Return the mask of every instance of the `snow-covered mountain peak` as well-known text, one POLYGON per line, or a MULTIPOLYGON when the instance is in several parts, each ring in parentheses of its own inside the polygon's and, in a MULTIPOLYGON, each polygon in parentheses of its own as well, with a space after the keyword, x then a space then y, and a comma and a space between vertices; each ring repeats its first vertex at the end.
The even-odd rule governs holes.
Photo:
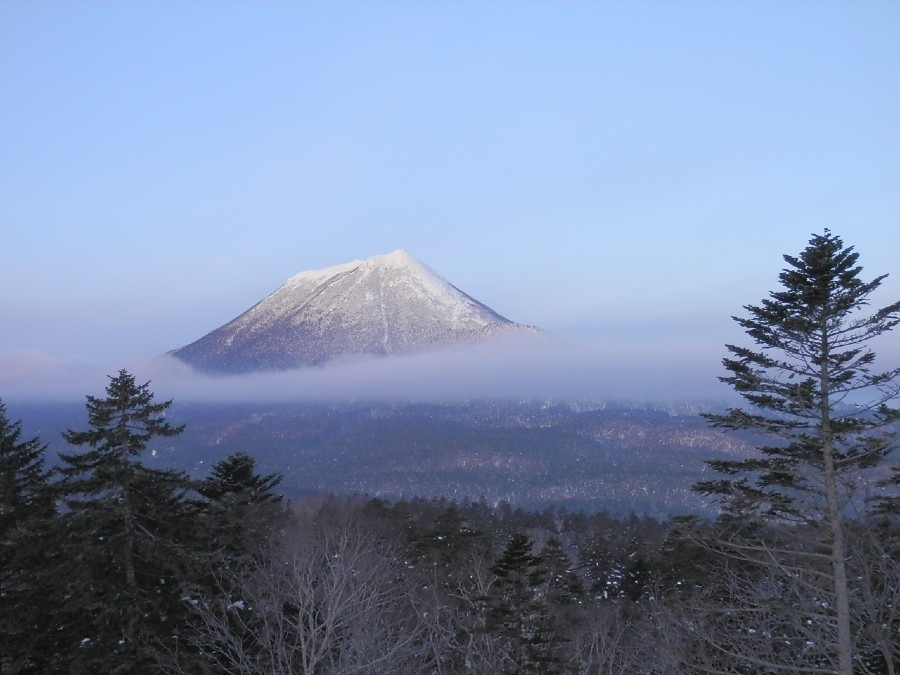
POLYGON ((464 293, 405 251, 398 249, 390 253, 297 274, 269 296, 233 320, 193 343, 174 351, 174 355, 203 370, 238 372, 317 365, 343 356, 363 354, 384 355, 405 353, 460 342, 473 342, 502 331, 538 331, 510 321, 464 293))
POLYGON ((350 262, 336 265, 321 269, 304 271, 295 275, 288 280, 285 285, 294 285, 308 281, 313 281, 330 278, 342 273, 350 271, 364 264, 366 261, 356 260, 350 262))
POLYGON ((399 267, 407 267, 422 266, 419 261, 403 249, 398 249, 390 253, 374 256, 365 261, 371 264, 376 265, 399 267))
POLYGON ((331 266, 316 270, 303 271, 288 280, 288 284, 327 279, 357 269, 362 269, 372 271, 389 268, 406 270, 413 274, 429 274, 439 276, 403 249, 398 249, 390 253, 373 256, 365 260, 356 260, 331 266))

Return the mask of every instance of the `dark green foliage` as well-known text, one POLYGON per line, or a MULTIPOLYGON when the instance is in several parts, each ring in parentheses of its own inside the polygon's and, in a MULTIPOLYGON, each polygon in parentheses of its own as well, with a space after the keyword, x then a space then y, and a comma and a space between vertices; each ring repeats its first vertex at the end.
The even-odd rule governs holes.
POLYGON ((60 453, 62 479, 57 486, 66 508, 59 529, 66 570, 60 570, 58 593, 61 601, 52 642, 54 657, 47 670, 74 673, 118 672, 125 673, 155 672, 173 639, 185 628, 185 611, 181 597, 197 572, 196 529, 197 502, 191 498, 192 483, 184 474, 149 468, 140 459, 153 440, 179 434, 183 428, 170 425, 164 414, 172 402, 154 403, 148 384, 137 385, 133 376, 122 370, 106 387, 106 398, 87 397, 88 430, 65 432, 64 437, 70 444, 88 447, 82 452, 60 453))
POLYGON ((662 591, 686 596, 703 587, 708 578, 709 570, 721 563, 718 558, 704 543, 714 537, 713 528, 695 516, 686 516, 673 519, 669 530, 661 546, 657 560, 658 569, 655 576, 659 580, 662 591))
POLYGON ((415 504, 423 511, 419 519, 407 518, 406 526, 410 529, 414 555, 422 565, 436 567, 446 571, 452 576, 456 576, 465 561, 490 555, 491 543, 483 528, 485 523, 474 524, 470 516, 465 515, 455 503, 447 503, 440 499, 427 504, 415 504))
POLYGON ((585 598, 585 590, 581 579, 574 570, 573 562, 565 551, 559 539, 551 536, 546 542, 539 555, 540 562, 546 572, 546 597, 548 605, 555 607, 571 607, 581 604, 585 598))
POLYGON ((497 576, 486 598, 486 629, 498 640, 507 645, 508 662, 504 672, 517 674, 559 672, 561 666, 554 648, 557 641, 554 627, 545 598, 548 578, 548 571, 540 557, 532 553, 533 541, 523 532, 515 532, 504 550, 490 570, 497 576))
POLYGON ((211 475, 198 486, 198 490, 207 500, 204 516, 208 551, 216 560, 213 565, 231 565, 240 563, 244 558, 258 556, 263 553, 266 541, 272 531, 278 527, 284 514, 281 502, 282 496, 272 491, 281 481, 281 474, 257 475, 255 458, 239 451, 216 463, 212 468, 211 475))
POLYGON ((27 672, 34 667, 33 646, 41 627, 45 622, 51 599, 47 591, 45 567, 52 552, 48 536, 55 514, 54 502, 49 489, 49 474, 44 468, 45 445, 37 438, 22 440, 21 422, 8 419, 6 406, 0 401, 0 673, 27 672))
POLYGON ((231 499, 246 504, 280 501, 281 496, 273 492, 282 479, 281 475, 276 473, 265 476, 261 476, 256 473, 256 459, 245 453, 237 452, 220 461, 213 466, 210 477, 206 479, 200 487, 200 491, 205 497, 215 500, 231 499))
POLYGON ((42 517, 46 515, 48 510, 52 510, 52 502, 46 489, 49 481, 49 474, 44 468, 44 458, 46 447, 38 438, 22 440, 21 421, 12 421, 8 418, 6 406, 0 400, 0 537, 5 538, 22 527, 24 522, 35 516, 42 517))
POLYGON ((841 473, 875 466, 896 447, 896 434, 889 426, 900 419, 900 411, 888 405, 897 397, 900 368, 872 373, 875 357, 867 342, 895 327, 900 321, 900 301, 865 316, 859 314, 868 304, 868 296, 881 284, 886 274, 866 283, 859 279, 858 253, 826 230, 824 235, 814 236, 799 257, 784 256, 790 267, 779 275, 784 291, 774 292, 758 306, 745 305, 749 318, 733 317, 761 349, 757 350, 727 344, 732 357, 722 360, 730 375, 719 379, 731 386, 752 406, 748 409, 732 408, 727 414, 706 416, 716 426, 737 430, 750 429, 768 434, 776 443, 760 447, 761 457, 744 460, 712 460, 709 465, 729 478, 700 482, 695 489, 721 497, 725 505, 737 514, 763 513, 767 516, 817 521, 822 512, 824 498, 820 475, 826 470, 824 448, 830 449, 835 469, 841 473))
POLYGON ((503 552, 491 568, 497 579, 489 598, 489 626, 503 628, 511 623, 520 621, 533 605, 535 598, 534 589, 546 582, 546 570, 540 563, 540 558, 532 554, 533 542, 525 533, 519 532, 513 534, 503 552))
POLYGON ((545 570, 545 586, 542 592, 550 627, 553 652, 556 658, 551 665, 559 670, 564 670, 563 665, 568 661, 563 654, 564 643, 572 633, 588 621, 588 600, 583 581, 575 569, 574 563, 558 537, 549 537, 539 553, 540 566, 545 570))
POLYGON ((884 490, 884 494, 879 495, 872 498, 873 508, 874 512, 887 516, 891 516, 896 519, 900 517, 900 463, 891 467, 891 475, 879 481, 878 486, 884 490))
MULTIPOLYGON (((863 282, 856 252, 827 230, 813 237, 798 257, 783 256, 789 266, 779 276, 783 288, 758 304, 743 307, 750 316, 734 319, 756 343, 757 349, 726 345, 732 356, 722 361, 730 375, 720 378, 742 396, 748 406, 706 416, 715 427, 750 431, 766 440, 756 457, 738 460, 712 460, 707 463, 723 477, 698 483, 694 489, 717 498, 726 510, 721 524, 728 528, 710 546, 734 558, 759 567, 765 574, 741 587, 733 573, 727 586, 732 594, 740 587, 740 604, 767 611, 773 606, 760 582, 782 589, 779 595, 792 600, 781 614, 766 615, 773 630, 779 620, 789 626, 802 606, 818 616, 810 625, 821 631, 808 641, 818 647, 801 656, 774 651, 761 658, 759 645, 748 644, 740 656, 748 662, 772 668, 822 668, 849 675, 862 652, 858 628, 860 580, 847 572, 851 558, 845 535, 847 515, 864 513, 869 490, 884 473, 884 462, 897 446, 896 422, 900 421, 900 409, 893 407, 900 392, 900 367, 878 372, 870 342, 900 324, 900 301, 866 314, 870 294, 878 288, 886 276, 863 282)), ((882 512, 889 512, 892 498, 884 495, 880 501, 882 512)), ((745 635, 751 628, 743 624, 733 633, 745 635)))
POLYGON ((579 533, 578 542, 580 566, 585 576, 591 597, 598 600, 613 600, 627 596, 631 599, 636 599, 644 595, 645 587, 650 581, 649 573, 646 569, 646 560, 654 555, 657 548, 661 545, 665 529, 653 518, 639 518, 634 514, 626 521, 617 520, 604 513, 598 513, 589 518, 583 526, 585 531, 579 533))

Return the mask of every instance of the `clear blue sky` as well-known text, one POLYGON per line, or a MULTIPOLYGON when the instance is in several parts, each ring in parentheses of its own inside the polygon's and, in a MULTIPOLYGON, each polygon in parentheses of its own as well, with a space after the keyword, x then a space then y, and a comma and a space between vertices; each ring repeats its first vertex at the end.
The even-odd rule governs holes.
POLYGON ((867 274, 893 273, 877 300, 894 301, 900 289, 900 2, 791 1, 416 2, 399 0, 344 2, 186 1, 58 2, 0 1, 0 359, 4 366, 29 358, 113 366, 180 347, 236 316, 298 272, 404 248, 468 293, 513 320, 540 326, 568 340, 593 342, 638 360, 643 349, 679 358, 681 350, 705 353, 715 369, 726 341, 740 339, 728 317, 776 288, 782 253, 798 253, 813 233, 829 227, 859 249, 867 274))

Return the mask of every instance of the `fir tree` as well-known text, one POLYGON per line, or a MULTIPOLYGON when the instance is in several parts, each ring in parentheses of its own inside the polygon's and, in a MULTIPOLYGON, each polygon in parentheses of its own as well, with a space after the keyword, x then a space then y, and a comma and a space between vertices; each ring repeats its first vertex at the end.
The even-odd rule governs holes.
POLYGON ((730 375, 720 378, 742 396, 750 407, 730 409, 727 414, 707 416, 715 426, 736 430, 748 430, 773 440, 759 448, 761 456, 743 460, 713 460, 708 464, 726 477, 700 483, 694 488, 721 499, 729 519, 748 534, 734 541, 731 551, 768 565, 771 569, 829 581, 813 591, 826 617, 818 619, 833 627, 833 649, 812 665, 846 675, 853 673, 854 655, 847 559, 852 554, 845 542, 844 514, 863 507, 859 494, 875 482, 867 471, 881 464, 894 448, 896 439, 889 427, 900 418, 900 411, 890 405, 900 392, 897 381, 900 369, 874 372, 875 355, 868 343, 900 323, 900 301, 866 315, 869 295, 879 287, 886 275, 867 282, 860 279, 857 253, 827 230, 813 237, 798 257, 783 256, 789 266, 779 276, 783 288, 758 305, 744 306, 750 316, 734 319, 756 343, 757 349, 727 344, 731 357, 722 361, 730 375))
POLYGON ((540 557, 532 554, 533 542, 527 535, 516 531, 512 536, 504 551, 490 570, 497 576, 486 598, 486 626, 488 631, 505 646, 509 662, 506 672, 518 675, 558 672, 560 665, 554 653, 554 632, 546 601, 548 573, 540 557))
POLYGON ((164 416, 172 401, 154 403, 148 384, 137 385, 133 376, 123 370, 107 384, 105 399, 87 396, 88 431, 65 431, 64 438, 73 445, 87 447, 83 452, 61 453, 59 490, 67 510, 63 518, 64 545, 67 559, 59 618, 56 670, 68 672, 154 672, 166 643, 182 629, 186 612, 181 599, 184 584, 195 574, 196 556, 191 546, 195 538, 196 504, 190 497, 192 483, 181 473, 150 468, 141 463, 141 456, 155 439, 176 436, 184 427, 171 425, 164 416))
POLYGON ((14 422, 8 418, 7 409, 4 403, 0 400, 0 537, 5 538, 18 529, 27 521, 36 515, 45 515, 49 501, 47 490, 49 474, 44 468, 44 457, 47 446, 36 437, 28 440, 22 440, 21 420, 14 422))
POLYGON ((571 560, 563 548, 562 543, 555 537, 551 537, 547 541, 541 551, 539 557, 547 575, 546 583, 547 587, 546 597, 549 604, 563 609, 564 614, 565 609, 582 603, 585 595, 584 587, 580 577, 575 573, 571 560))
POLYGON ((198 486, 199 492, 208 499, 206 515, 211 521, 206 529, 214 538, 209 547, 219 559, 224 557, 226 563, 237 562, 244 558, 251 558, 260 554, 270 533, 279 525, 283 511, 281 504, 282 496, 273 491, 283 479, 280 474, 259 475, 256 471, 256 460, 245 453, 237 452, 213 465, 211 476, 198 486))
POLYGON ((282 476, 277 473, 262 476, 256 473, 256 459, 245 453, 237 452, 218 462, 213 466, 210 477, 204 481, 200 488, 203 495, 211 499, 222 499, 229 495, 242 503, 253 503, 276 502, 281 501, 281 496, 272 491, 281 483, 282 476))
POLYGON ((38 438, 22 439, 21 421, 12 422, 8 417, 6 407, 0 400, 0 673, 27 672, 39 667, 34 658, 34 645, 47 621, 51 607, 44 576, 44 567, 53 552, 47 535, 55 516, 55 505, 49 489, 49 474, 44 468, 45 445, 38 438))

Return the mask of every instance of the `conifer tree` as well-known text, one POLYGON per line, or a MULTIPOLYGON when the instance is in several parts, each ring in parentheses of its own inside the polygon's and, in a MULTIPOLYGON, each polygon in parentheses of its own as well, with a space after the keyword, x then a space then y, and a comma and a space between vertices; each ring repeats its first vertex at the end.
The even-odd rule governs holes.
POLYGON ((14 422, 9 419, 5 405, 0 400, 0 672, 25 672, 36 667, 32 648, 50 612, 50 601, 42 571, 52 553, 47 535, 55 516, 55 505, 49 489, 49 474, 44 467, 45 445, 38 438, 22 439, 21 421, 14 422))
POLYGON ((68 672, 154 672, 163 643, 179 634, 185 619, 181 587, 192 575, 196 502, 190 498, 192 483, 183 473, 146 467, 140 458, 154 440, 177 435, 184 427, 171 425, 164 416, 172 401, 154 403, 148 384, 137 385, 133 376, 123 370, 109 380, 105 398, 87 396, 88 431, 67 430, 63 435, 72 446, 87 446, 85 450, 61 454, 59 490, 66 508, 62 529, 67 560, 59 619, 56 670, 68 672))
POLYGON ((580 603, 584 599, 585 591, 580 577, 574 572, 572 561, 564 550, 561 541, 555 537, 550 537, 542 548, 539 556, 542 564, 546 571, 547 597, 548 604, 561 608, 567 608, 580 603))
POLYGON ((283 478, 277 473, 262 476, 256 473, 256 460, 251 456, 242 452, 236 452, 215 464, 211 471, 211 475, 201 486, 202 495, 212 499, 220 499, 230 494, 244 503, 278 502, 282 497, 273 491, 283 478))
POLYGON ((509 663, 505 672, 520 674, 554 673, 559 670, 560 664, 553 651, 555 635, 545 600, 548 572, 540 557, 532 554, 533 542, 524 532, 515 532, 505 549, 490 570, 498 577, 491 587, 486 600, 486 626, 488 631, 505 646, 509 663))
POLYGON ((37 512, 44 512, 49 501, 46 490, 49 474, 44 468, 44 457, 47 446, 36 437, 28 440, 22 440, 21 420, 13 422, 9 419, 5 404, 0 400, 0 536, 4 537, 18 528, 23 520, 27 520, 37 512))
POLYGON ((198 490, 208 501, 206 514, 212 521, 206 529, 214 538, 209 547, 214 554, 227 558, 229 563, 259 555, 272 529, 279 525, 283 513, 281 505, 282 496, 273 491, 282 480, 281 474, 275 473, 263 476, 256 472, 256 459, 245 453, 237 452, 218 462, 213 466, 210 477, 200 483, 198 490))
POLYGON ((749 315, 735 320, 756 343, 757 348, 727 345, 731 356, 722 360, 729 376, 720 378, 744 398, 749 407, 730 409, 727 414, 707 416, 714 426, 735 430, 747 430, 771 440, 759 448, 760 456, 742 460, 715 460, 707 463, 726 477, 699 483, 694 489, 719 497, 731 522, 749 535, 734 543, 731 551, 766 564, 772 569, 810 585, 823 614, 814 621, 833 627, 833 648, 819 643, 822 650, 813 666, 844 675, 853 673, 855 659, 847 560, 851 554, 845 542, 845 516, 863 511, 865 491, 876 483, 869 470, 883 463, 897 443, 890 426, 900 419, 900 411, 890 405, 898 399, 900 368, 876 372, 870 342, 900 323, 900 301, 867 314, 868 299, 887 275, 863 282, 857 252, 827 230, 813 237, 798 257, 784 256, 788 266, 779 276, 783 288, 758 304, 744 306, 749 315))

